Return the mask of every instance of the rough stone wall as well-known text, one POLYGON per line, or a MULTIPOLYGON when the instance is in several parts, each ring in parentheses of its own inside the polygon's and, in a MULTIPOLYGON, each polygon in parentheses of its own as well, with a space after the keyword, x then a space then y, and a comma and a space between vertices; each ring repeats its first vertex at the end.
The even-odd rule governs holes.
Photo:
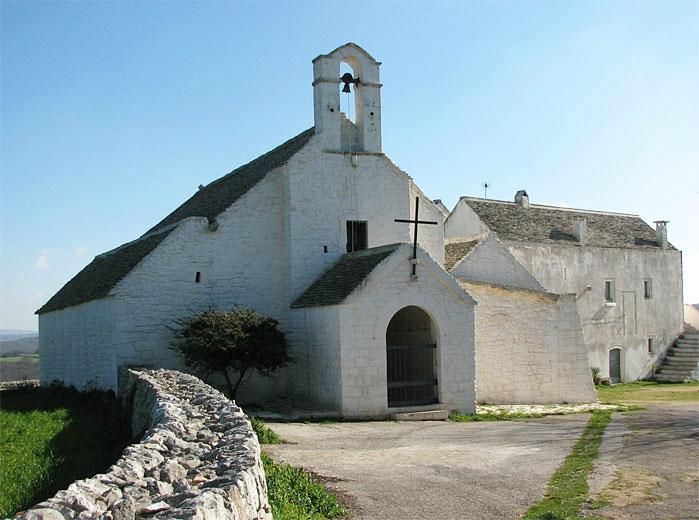
POLYGON ((512 287, 537 291, 545 291, 544 287, 526 270, 497 238, 492 232, 486 239, 478 243, 466 257, 455 265, 450 272, 453 276, 473 281, 485 282, 512 287))
POLYGON ((437 371, 440 406, 472 413, 475 405, 474 333, 473 300, 455 282, 425 251, 419 250, 418 257, 420 264, 417 269, 418 279, 411 282, 409 258, 413 255, 411 246, 404 245, 377 267, 360 289, 350 296, 346 303, 340 305, 341 321, 342 411, 344 416, 375 417, 387 416, 390 411, 387 404, 387 370, 386 331, 391 318, 401 309, 411 305, 419 307, 432 317, 437 336, 437 371))
POLYGON ((39 315, 39 375, 41 383, 45 385, 57 380, 81 390, 92 387, 96 388, 115 389, 117 383, 116 354, 114 349, 116 322, 115 302, 113 298, 103 298, 56 311, 39 315))
POLYGON ((559 295, 500 287, 492 285, 471 283, 461 280, 460 284, 476 299, 476 394, 479 402, 503 404, 582 403, 596 401, 583 335, 574 295, 559 295))
POLYGON ((561 294, 574 293, 578 295, 578 305, 591 366, 600 367, 602 377, 609 377, 609 349, 621 348, 621 381, 632 381, 650 374, 682 329, 682 273, 681 252, 670 250, 648 250, 532 244, 505 242, 512 253, 549 291, 561 294), (611 306, 605 303, 604 280, 614 280, 615 303, 611 306), (652 279, 652 299, 644 299, 644 279, 652 279), (648 338, 653 338, 653 353, 648 350, 648 338))
POLYGON ((140 518, 173 519, 187 518, 232 520, 272 519, 258 441, 247 418, 240 408, 217 391, 190 375, 168 370, 123 370, 121 383, 124 396, 133 400, 132 428, 137 435, 145 432, 139 443, 128 446, 121 457, 106 473, 75 482, 52 498, 38 504, 18 517, 27 520, 50 519, 80 519, 123 520, 140 518))

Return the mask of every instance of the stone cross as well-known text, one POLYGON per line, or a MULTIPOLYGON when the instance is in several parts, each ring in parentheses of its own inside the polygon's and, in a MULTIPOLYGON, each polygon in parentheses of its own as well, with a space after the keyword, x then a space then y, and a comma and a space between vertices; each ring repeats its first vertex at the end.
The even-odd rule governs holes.
POLYGON ((413 253, 412 272, 412 276, 416 275, 417 254, 417 250, 418 228, 419 224, 437 225, 439 223, 435 221, 423 221, 419 220, 419 197, 416 197, 415 206, 415 216, 413 220, 405 219, 394 219, 395 222, 414 224, 414 232, 413 253))

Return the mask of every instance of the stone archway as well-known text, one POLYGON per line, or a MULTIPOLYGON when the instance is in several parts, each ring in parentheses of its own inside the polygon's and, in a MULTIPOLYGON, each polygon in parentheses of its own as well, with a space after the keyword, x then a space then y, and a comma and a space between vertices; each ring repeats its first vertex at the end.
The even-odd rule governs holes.
POLYGON ((437 333, 435 324, 429 315, 418 306, 407 306, 398 311, 389 322, 386 332, 388 407, 399 407, 432 404, 438 402, 437 359, 437 333))

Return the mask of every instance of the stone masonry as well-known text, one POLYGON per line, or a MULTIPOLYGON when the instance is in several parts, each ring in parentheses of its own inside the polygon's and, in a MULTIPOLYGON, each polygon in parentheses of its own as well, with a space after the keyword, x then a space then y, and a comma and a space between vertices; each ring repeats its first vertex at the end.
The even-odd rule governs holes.
POLYGON ((123 399, 132 403, 132 430, 135 436, 142 436, 140 442, 128 446, 121 457, 106 473, 75 482, 49 499, 36 505, 17 517, 26 520, 101 519, 126 520, 142 518, 157 519, 216 519, 221 520, 272 519, 258 441, 247 418, 240 408, 220 393, 193 376, 170 370, 144 370, 128 369, 121 372, 121 391, 123 399))

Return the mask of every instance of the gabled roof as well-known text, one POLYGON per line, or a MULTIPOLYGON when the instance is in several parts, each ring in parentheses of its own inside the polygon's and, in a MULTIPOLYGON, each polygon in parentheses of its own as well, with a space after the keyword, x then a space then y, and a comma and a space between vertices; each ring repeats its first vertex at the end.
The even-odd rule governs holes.
POLYGON ((206 217, 209 221, 213 220, 263 179, 271 171, 283 165, 307 143, 314 134, 314 128, 312 127, 263 155, 202 188, 194 195, 137 240, 97 257, 62 288, 41 308, 35 314, 41 314, 76 305, 105 296, 142 260, 149 254, 169 235, 179 222, 188 217, 206 217))
POLYGON ((445 269, 449 271, 463 258, 470 253, 473 248, 479 243, 478 239, 473 241, 466 241, 449 243, 445 245, 445 269))
POLYGON ((145 234, 162 229, 185 218, 195 216, 206 217, 211 221, 230 206, 264 178, 271 171, 283 165, 307 143, 314 134, 314 128, 312 127, 254 160, 242 166, 202 188, 175 210, 145 234))
POLYGON ((397 250, 401 244, 397 243, 344 254, 328 271, 322 274, 290 307, 297 308, 334 305, 342 303, 371 273, 379 264, 397 250))
POLYGON ((98 256, 59 290, 47 303, 37 310, 35 314, 41 314, 73 306, 107 296, 114 287, 170 234, 176 226, 173 226, 161 232, 146 236, 104 254, 98 256))
MULTIPOLYGON (((470 206, 483 222, 503 240, 545 243, 555 243, 575 245, 579 243, 573 233, 573 224, 575 220, 585 219, 587 223, 587 245, 605 247, 645 249, 661 249, 656 240, 656 232, 637 215, 621 214, 538 205, 531 205, 526 208, 512 202, 466 197, 461 197, 463 201, 470 206)), ((670 244, 669 249, 675 249, 670 244)))

